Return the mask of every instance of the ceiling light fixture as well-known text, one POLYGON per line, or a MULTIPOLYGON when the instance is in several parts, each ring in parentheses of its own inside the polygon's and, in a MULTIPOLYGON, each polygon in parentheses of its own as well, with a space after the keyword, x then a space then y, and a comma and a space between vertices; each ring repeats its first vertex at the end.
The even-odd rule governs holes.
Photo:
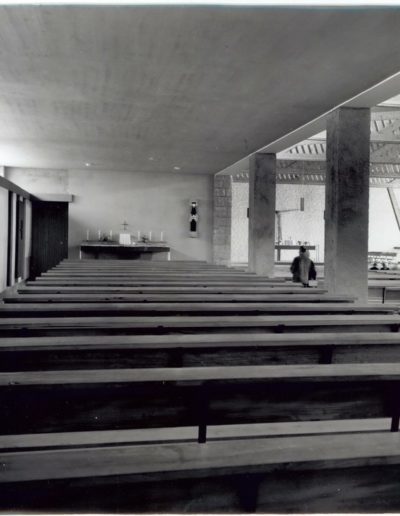
POLYGON ((173 169, 178 171, 179 169, 180 171, 180 167, 176 166, 174 166, 173 169))

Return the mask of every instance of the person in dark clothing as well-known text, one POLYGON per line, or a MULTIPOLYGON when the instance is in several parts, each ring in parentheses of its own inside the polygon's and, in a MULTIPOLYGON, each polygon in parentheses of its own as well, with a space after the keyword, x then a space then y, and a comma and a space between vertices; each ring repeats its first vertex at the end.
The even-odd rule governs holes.
POLYGON ((290 270, 293 276, 293 282, 301 282, 303 285, 303 287, 309 287, 309 280, 315 280, 317 276, 315 267, 314 262, 310 259, 309 255, 309 251, 302 245, 299 250, 299 255, 293 261, 291 265, 290 270))

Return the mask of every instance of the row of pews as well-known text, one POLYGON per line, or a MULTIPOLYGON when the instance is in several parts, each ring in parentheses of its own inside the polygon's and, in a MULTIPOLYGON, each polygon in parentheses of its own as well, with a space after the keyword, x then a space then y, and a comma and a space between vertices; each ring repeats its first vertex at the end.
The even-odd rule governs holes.
POLYGON ((267 278, 203 262, 85 261, 66 260, 35 280, 20 286, 17 292, 5 295, 0 305, 0 381, 2 420, 0 439, 0 509, 6 511, 215 513, 220 512, 397 512, 400 507, 400 436, 400 317, 397 306, 384 304, 357 305, 349 296, 332 296, 322 287, 306 289, 280 278, 267 278))
MULTIPOLYGON (((377 271, 368 271, 368 296, 370 300, 375 303, 387 303, 400 304, 400 270, 381 270, 377 271)), ((282 265, 278 264, 275 264, 275 272, 279 279, 291 280, 288 274, 289 264, 282 265)), ((317 268, 320 282, 324 280, 323 266, 319 265, 317 268)))

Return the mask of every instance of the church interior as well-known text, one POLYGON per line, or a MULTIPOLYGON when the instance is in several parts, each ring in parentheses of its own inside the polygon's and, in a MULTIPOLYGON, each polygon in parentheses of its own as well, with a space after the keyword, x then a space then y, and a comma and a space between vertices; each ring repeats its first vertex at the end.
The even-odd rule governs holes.
POLYGON ((0 435, 0 511, 4 513, 193 513, 400 513, 400 5, 299 5, 169 4, 160 0, 159 4, 0 5, 0 405, 3 413, 0 435))

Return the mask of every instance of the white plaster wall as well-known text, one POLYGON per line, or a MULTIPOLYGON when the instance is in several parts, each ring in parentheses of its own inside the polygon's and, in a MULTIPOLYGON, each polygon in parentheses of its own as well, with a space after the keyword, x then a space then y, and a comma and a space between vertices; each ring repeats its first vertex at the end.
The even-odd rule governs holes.
POLYGON ((8 190, 0 187, 0 293, 6 288, 7 284, 7 263, 8 241, 8 190))
POLYGON ((5 177, 9 180, 32 194, 47 193, 68 193, 68 187, 69 179, 67 170, 55 169, 20 168, 14 167, 5 167, 5 177))
POLYGON ((108 171, 78 170, 52 170, 6 167, 6 178, 31 193, 69 193, 74 195, 74 200, 69 206, 69 257, 78 257, 78 244, 85 238, 88 228, 93 238, 99 229, 108 233, 111 229, 114 235, 122 230, 121 224, 126 219, 129 223, 131 232, 153 232, 153 238, 159 238, 161 230, 172 249, 171 259, 198 259, 212 261, 212 215, 213 177, 209 175, 154 174, 108 171), (189 215, 189 203, 192 199, 199 202, 199 238, 188 237, 189 215))
MULTIPOLYGON (((400 234, 395 217, 386 188, 370 188, 369 213, 369 251, 391 251, 393 247, 400 247, 400 234)), ((399 205, 400 203, 399 188, 395 190, 399 205)))
POLYGON ((69 235, 70 257, 77 257, 77 247, 86 237, 86 229, 90 230, 91 235, 97 235, 98 230, 109 233, 110 229, 115 234, 122 231, 121 223, 125 220, 130 224, 129 231, 134 233, 140 230, 142 234, 152 231, 153 237, 159 237, 161 230, 171 249, 171 259, 196 259, 212 261, 212 215, 213 177, 209 175, 155 174, 103 171, 71 170, 69 174, 69 192, 74 195, 74 202, 70 204, 69 235), (199 224, 198 238, 189 238, 189 204, 191 200, 198 200, 199 224))
MULTIPOLYGON (((319 245, 319 259, 323 262, 324 252, 324 221, 323 217, 325 200, 325 191, 324 186, 310 185, 286 185, 278 184, 277 189, 277 210, 298 208, 300 196, 305 198, 305 211, 288 212, 282 214, 282 232, 283 240, 291 238, 296 242, 300 240, 319 245)), ((400 247, 400 234, 386 188, 370 188, 369 215, 369 251, 392 251, 394 247, 400 247)), ((233 222, 232 233, 232 262, 247 262, 248 221, 246 211, 242 208, 248 206, 248 183, 233 183, 232 218, 233 222)), ((287 260, 292 258, 295 252, 285 250, 282 254, 282 259, 287 260)), ((396 195, 400 206, 400 189, 395 189, 396 195)))
MULTIPOLYGON (((325 187, 321 185, 293 185, 277 184, 277 199, 276 210, 299 210, 300 206, 300 198, 304 197, 304 211, 295 211, 283 212, 281 216, 282 236, 282 240, 292 240, 295 245, 298 241, 307 242, 318 247, 318 251, 312 251, 310 256, 316 260, 323 261, 324 253, 324 217, 325 195, 325 187)), ((297 253, 297 251, 282 251, 281 260, 292 260, 297 253)))

